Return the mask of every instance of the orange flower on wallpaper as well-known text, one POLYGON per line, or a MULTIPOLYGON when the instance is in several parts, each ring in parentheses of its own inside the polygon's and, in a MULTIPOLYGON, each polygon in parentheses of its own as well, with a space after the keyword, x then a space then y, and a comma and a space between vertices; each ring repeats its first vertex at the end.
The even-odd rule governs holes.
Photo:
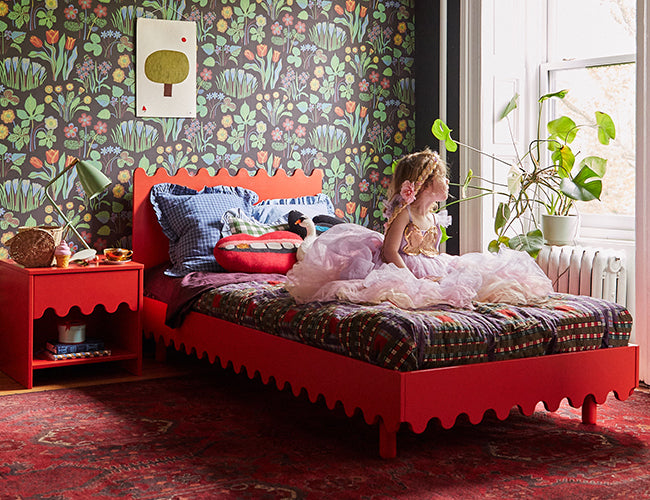
POLYGON ((48 149, 45 154, 47 163, 52 164, 56 163, 58 161, 59 157, 59 150, 48 149))
POLYGON ((66 36, 66 40, 65 47, 66 50, 71 50, 75 47, 74 46, 76 39, 68 36, 66 36))
POLYGON ((360 214, 359 214, 361 218, 365 218, 367 214, 368 209, 366 206, 362 206, 360 209, 360 214))
POLYGON ((356 207, 356 202, 351 201, 346 204, 346 212, 350 215, 354 214, 356 207))
POLYGON ((356 5, 356 1, 354 0, 346 0, 345 5, 346 3, 346 10, 349 12, 353 12, 355 9, 356 5))
POLYGON ((268 51, 268 46, 264 44, 258 44, 257 47, 257 53, 259 57, 265 57, 268 51))
POLYGON ((37 48, 41 48, 43 45, 43 43, 41 39, 35 36, 31 36, 30 38, 30 42, 37 48))
POLYGON ((259 151, 257 154, 257 161, 260 163, 264 163, 267 161, 268 157, 268 152, 266 151, 259 151))
POLYGON ((36 168, 42 168, 43 164, 42 160, 40 158, 36 157, 31 157, 30 162, 30 164, 36 168))
POLYGON ((57 43, 59 39, 59 31, 50 29, 50 30, 46 31, 46 42, 53 45, 57 43))
POLYGON ((253 60, 255 57, 252 51, 248 49, 247 48, 244 52, 245 57, 250 60, 253 60))
POLYGON ((346 111, 351 114, 352 113, 355 111, 357 103, 353 101, 346 101, 345 108, 346 106, 346 111))

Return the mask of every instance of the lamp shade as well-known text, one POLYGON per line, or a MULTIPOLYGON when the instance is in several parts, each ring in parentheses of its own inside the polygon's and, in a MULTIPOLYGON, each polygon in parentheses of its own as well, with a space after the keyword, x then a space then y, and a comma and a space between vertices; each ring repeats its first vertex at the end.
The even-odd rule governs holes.
POLYGON ((76 162, 75 167, 79 181, 88 199, 92 199, 102 192, 111 184, 111 180, 102 173, 99 169, 95 167, 87 161, 80 160, 76 162))

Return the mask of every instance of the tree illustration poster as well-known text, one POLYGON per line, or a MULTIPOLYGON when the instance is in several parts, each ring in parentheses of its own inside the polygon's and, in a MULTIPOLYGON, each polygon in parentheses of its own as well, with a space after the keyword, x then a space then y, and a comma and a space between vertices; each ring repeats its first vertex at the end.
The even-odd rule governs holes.
POLYGON ((136 115, 140 117, 196 117, 196 22, 162 20, 138 17, 136 29, 136 115))

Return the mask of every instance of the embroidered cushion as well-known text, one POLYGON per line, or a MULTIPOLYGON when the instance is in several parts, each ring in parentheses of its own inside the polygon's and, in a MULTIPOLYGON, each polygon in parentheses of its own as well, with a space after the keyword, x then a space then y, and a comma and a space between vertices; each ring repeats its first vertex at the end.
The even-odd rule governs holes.
POLYGON ((216 272, 224 270, 215 260, 213 254, 214 247, 221 237, 222 221, 223 214, 229 209, 240 208, 244 214, 250 214, 253 204, 258 201, 258 195, 253 191, 238 187, 222 186, 206 187, 200 191, 170 183, 161 183, 151 189, 150 199, 162 230, 169 240, 169 252, 171 267, 165 271, 166 275, 177 277, 183 276, 192 271, 216 272))
POLYGON ((303 241, 301 237, 291 232, 285 231, 273 231, 260 236, 254 236, 246 234, 236 234, 222 238, 214 248, 214 257, 221 267, 231 272, 262 273, 276 273, 285 274, 296 263, 296 253, 297 249, 303 241))

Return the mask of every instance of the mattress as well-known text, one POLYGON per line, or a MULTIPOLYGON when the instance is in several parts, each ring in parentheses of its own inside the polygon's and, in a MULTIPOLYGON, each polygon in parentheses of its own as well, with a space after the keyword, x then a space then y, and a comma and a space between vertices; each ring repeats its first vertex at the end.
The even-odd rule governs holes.
POLYGON ((393 370, 408 371, 577 351, 623 346, 628 344, 632 325, 631 315, 624 306, 591 297, 554 294, 542 303, 533 306, 475 303, 473 309, 456 309, 445 306, 424 310, 404 310, 387 303, 376 305, 363 305, 339 302, 296 304, 281 282, 270 280, 252 280, 216 286, 205 291, 192 303, 191 310, 368 362, 393 370))

